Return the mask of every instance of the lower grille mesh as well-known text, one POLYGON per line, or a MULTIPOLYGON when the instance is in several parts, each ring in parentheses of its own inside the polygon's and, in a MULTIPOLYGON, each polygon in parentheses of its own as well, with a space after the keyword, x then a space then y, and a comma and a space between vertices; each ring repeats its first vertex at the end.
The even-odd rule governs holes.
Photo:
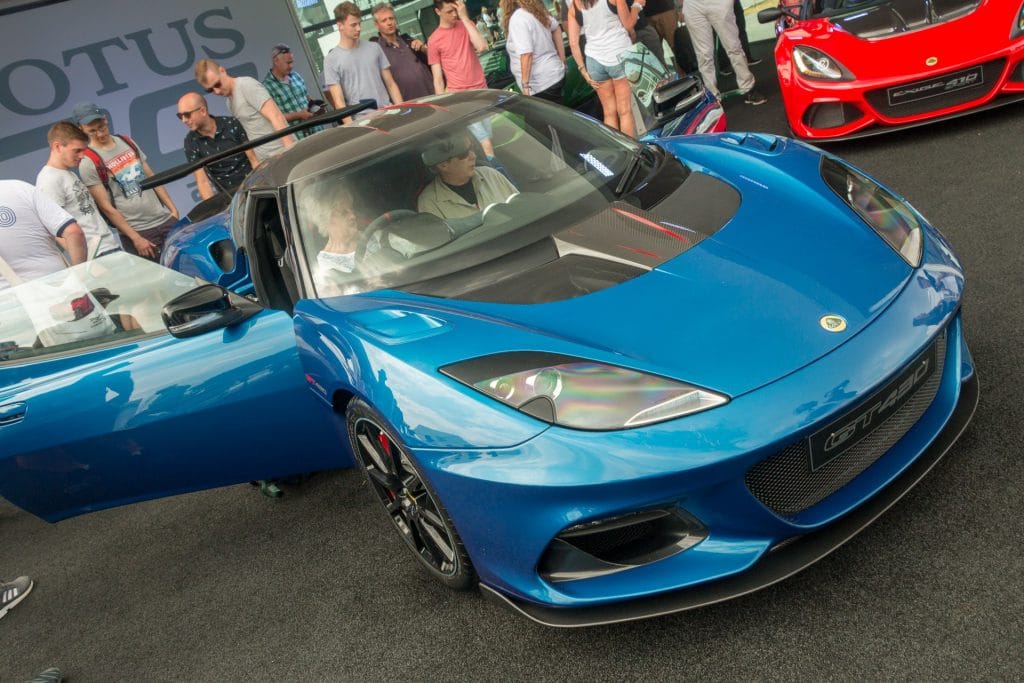
POLYGON ((775 513, 784 517, 792 517, 820 502, 855 478, 891 448, 920 418, 934 400, 943 372, 946 348, 946 333, 942 332, 936 342, 937 361, 935 370, 906 402, 860 441, 834 459, 815 470, 811 470, 807 439, 803 439, 758 463, 747 472, 745 479, 746 486, 756 498, 775 513))

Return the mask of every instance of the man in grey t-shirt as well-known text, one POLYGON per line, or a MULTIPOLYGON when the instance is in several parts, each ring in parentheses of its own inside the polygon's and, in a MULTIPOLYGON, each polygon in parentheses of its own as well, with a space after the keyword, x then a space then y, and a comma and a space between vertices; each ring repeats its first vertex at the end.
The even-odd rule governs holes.
MULTIPOLYGON (((250 77, 232 77, 216 61, 203 59, 196 63, 194 70, 197 82, 209 93, 217 94, 226 98, 229 112, 240 122, 250 141, 277 131, 287 129, 289 125, 280 109, 264 86, 258 81, 250 77)), ((287 135, 277 140, 255 148, 256 156, 261 162, 295 143, 294 135, 287 135)))
POLYGON ((343 2, 336 6, 334 11, 339 31, 339 45, 330 51, 324 60, 324 77, 328 90, 328 96, 333 106, 339 109, 369 99, 376 101, 376 106, 381 107, 403 101, 402 95, 392 75, 389 62, 381 49, 377 44, 360 40, 361 28, 361 11, 353 2, 343 2))
POLYGON ((66 121, 60 121, 49 129, 47 137, 50 147, 50 155, 47 163, 39 172, 36 179, 36 187, 75 218, 87 238, 88 258, 96 258, 121 249, 121 242, 116 233, 104 219, 91 194, 73 169, 77 171, 89 140, 88 136, 75 125, 66 121))
POLYGON ((144 154, 127 136, 111 134, 106 112, 93 103, 81 103, 74 108, 73 118, 90 139, 90 146, 79 165, 79 173, 83 182, 88 188, 100 210, 125 239, 122 243, 126 251, 156 261, 165 238, 178 219, 178 212, 165 187, 142 191, 139 185, 143 178, 153 175, 144 154))

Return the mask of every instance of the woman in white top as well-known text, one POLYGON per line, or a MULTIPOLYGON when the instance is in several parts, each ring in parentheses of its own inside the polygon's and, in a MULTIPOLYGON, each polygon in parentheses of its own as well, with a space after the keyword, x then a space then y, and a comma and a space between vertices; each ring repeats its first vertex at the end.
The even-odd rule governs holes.
POLYGON ((602 106, 604 123, 634 137, 636 133, 631 106, 631 87, 625 76, 625 71, 619 59, 620 55, 632 46, 634 39, 633 28, 644 5, 641 0, 634 1, 632 7, 628 7, 625 0, 572 0, 569 13, 569 36, 571 50, 582 75, 597 93, 602 106), (580 50, 580 33, 586 38, 586 54, 585 61, 580 50))
POLYGON ((559 24, 547 11, 540 0, 501 0, 500 6, 505 18, 503 28, 507 37, 506 49, 509 55, 510 67, 520 90, 524 95, 536 96, 561 104, 565 73, 565 49, 559 24))

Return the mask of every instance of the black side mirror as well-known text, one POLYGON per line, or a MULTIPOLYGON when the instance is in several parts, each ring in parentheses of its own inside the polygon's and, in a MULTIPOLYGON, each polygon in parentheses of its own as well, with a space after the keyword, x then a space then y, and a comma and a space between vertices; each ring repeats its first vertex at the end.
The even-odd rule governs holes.
POLYGON ((757 14, 757 19, 759 23, 765 24, 774 22, 784 17, 796 20, 800 19, 799 14, 791 9, 780 7, 776 7, 760 10, 757 14))
POLYGON ((162 319, 169 332, 175 337, 184 338, 195 336, 214 330, 226 328, 241 323, 263 310, 261 306, 215 285, 207 284, 198 287, 167 302, 162 309, 162 319))
POLYGON ((667 120, 684 114, 703 100, 704 90, 699 80, 694 76, 685 76, 658 86, 653 95, 653 104, 654 114, 657 124, 664 124, 667 120))

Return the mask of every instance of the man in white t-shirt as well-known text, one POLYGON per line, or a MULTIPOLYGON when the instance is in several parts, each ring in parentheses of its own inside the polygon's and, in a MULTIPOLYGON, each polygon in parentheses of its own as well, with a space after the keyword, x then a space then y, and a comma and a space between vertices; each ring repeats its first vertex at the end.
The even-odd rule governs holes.
POLYGON ((84 262, 88 256, 85 235, 72 216, 31 185, 19 180, 0 180, 0 290, 62 270, 67 266, 56 239, 61 239, 73 265, 84 262))
POLYGON ((88 259, 96 258, 122 249, 120 240, 100 212, 91 194, 79 177, 72 169, 77 170, 90 138, 78 127, 68 121, 61 121, 51 127, 47 135, 50 148, 50 156, 47 163, 39 172, 36 179, 36 187, 66 211, 73 216, 85 234, 88 247, 88 259))
MULTIPOLYGON (((275 101, 262 83, 255 79, 247 76, 233 77, 215 61, 208 59, 201 59, 195 65, 194 72, 197 81, 207 92, 225 97, 230 114, 240 122, 250 141, 275 132, 287 129, 289 124, 275 101)), ((253 150, 258 160, 262 161, 295 144, 295 137, 290 134, 272 142, 257 147, 253 150)))

